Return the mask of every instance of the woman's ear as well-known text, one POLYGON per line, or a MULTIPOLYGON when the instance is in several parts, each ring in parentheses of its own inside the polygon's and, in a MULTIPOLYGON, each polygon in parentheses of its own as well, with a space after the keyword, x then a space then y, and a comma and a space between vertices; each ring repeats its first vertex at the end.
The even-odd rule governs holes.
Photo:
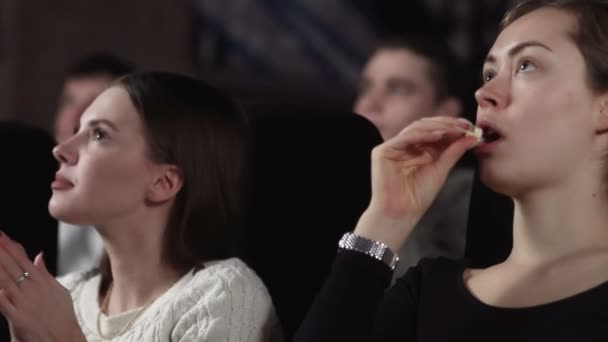
POLYGON ((174 165, 161 165, 159 171, 158 175, 151 184, 148 190, 147 199, 153 202, 164 202, 176 196, 176 195, 183 186, 183 174, 180 168, 174 165))
POLYGON ((448 97, 442 101, 439 105, 436 111, 437 115, 453 117, 460 117, 462 109, 462 105, 460 100, 454 97, 448 97))
POLYGON ((608 132, 608 93, 604 94, 600 100, 599 109, 599 113, 598 118, 596 124, 596 132, 599 133, 603 133, 608 132))

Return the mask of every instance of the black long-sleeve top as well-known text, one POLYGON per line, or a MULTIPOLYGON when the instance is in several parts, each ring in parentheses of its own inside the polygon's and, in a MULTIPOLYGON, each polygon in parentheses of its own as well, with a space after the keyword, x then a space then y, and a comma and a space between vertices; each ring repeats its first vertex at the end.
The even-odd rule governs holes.
POLYGON ((294 338, 294 342, 379 341, 394 342, 499 341, 608 341, 608 282, 571 297, 543 305, 515 309, 494 307, 483 303, 471 294, 465 284, 463 277, 466 262, 449 260, 444 258, 426 259, 411 269, 388 290, 391 279, 391 270, 381 262, 360 253, 351 251, 341 251, 336 258, 330 275, 294 338))

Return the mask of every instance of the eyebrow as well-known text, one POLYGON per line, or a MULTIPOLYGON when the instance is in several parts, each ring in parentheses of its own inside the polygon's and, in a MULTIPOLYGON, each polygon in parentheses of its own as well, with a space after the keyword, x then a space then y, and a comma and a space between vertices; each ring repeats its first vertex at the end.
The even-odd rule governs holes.
POLYGON ((98 126, 101 124, 107 125, 108 126, 112 129, 117 132, 119 132, 119 130, 117 126, 113 123, 110 121, 106 119, 93 119, 88 122, 88 125, 89 127, 98 126))
POLYGON ((405 85, 413 87, 416 87, 417 85, 416 81, 412 80, 411 78, 404 76, 393 76, 389 78, 388 77, 387 83, 390 85, 396 85, 394 84, 401 85, 405 85))
MULTIPOLYGON (((550 48, 546 45, 538 41, 527 41, 518 44, 512 48, 508 51, 508 57, 512 57, 518 54, 523 50, 529 47, 540 47, 552 52, 552 49, 550 48)), ((486 57, 485 62, 486 63, 496 63, 496 57, 490 54, 486 57)))

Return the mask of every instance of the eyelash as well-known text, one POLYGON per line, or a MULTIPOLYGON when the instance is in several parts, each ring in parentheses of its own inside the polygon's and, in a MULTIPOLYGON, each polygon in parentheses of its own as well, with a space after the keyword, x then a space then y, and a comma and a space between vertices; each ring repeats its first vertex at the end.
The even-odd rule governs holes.
POLYGON ((522 71, 521 68, 524 64, 531 65, 531 66, 535 66, 533 62, 531 60, 527 59, 522 59, 517 65, 517 70, 518 72, 522 71))
POLYGON ((91 132, 91 136, 92 140, 97 140, 95 141, 103 140, 106 136, 106 134, 102 129, 98 128, 93 128, 91 132))
MULTIPOLYGON (((484 71, 482 75, 482 83, 486 83, 492 80, 495 75, 493 71, 489 70, 491 71, 484 71)), ((525 64, 535 67, 535 65, 531 60, 527 59, 521 59, 517 64, 517 72, 525 71, 526 70, 521 70, 521 67, 525 64)))
POLYGON ((487 82, 491 81, 494 76, 494 72, 484 71, 482 75, 482 81, 483 83, 487 83, 487 82))

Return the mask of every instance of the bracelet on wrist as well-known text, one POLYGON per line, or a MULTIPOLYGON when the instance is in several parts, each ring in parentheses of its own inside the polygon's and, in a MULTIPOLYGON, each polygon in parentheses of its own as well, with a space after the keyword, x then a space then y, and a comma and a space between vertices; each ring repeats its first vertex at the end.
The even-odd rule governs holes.
POLYGON ((393 272, 399 262, 399 258, 396 253, 390 250, 386 244, 376 241, 351 233, 347 232, 341 238, 338 245, 340 250, 351 250, 365 254, 386 264, 393 272))

